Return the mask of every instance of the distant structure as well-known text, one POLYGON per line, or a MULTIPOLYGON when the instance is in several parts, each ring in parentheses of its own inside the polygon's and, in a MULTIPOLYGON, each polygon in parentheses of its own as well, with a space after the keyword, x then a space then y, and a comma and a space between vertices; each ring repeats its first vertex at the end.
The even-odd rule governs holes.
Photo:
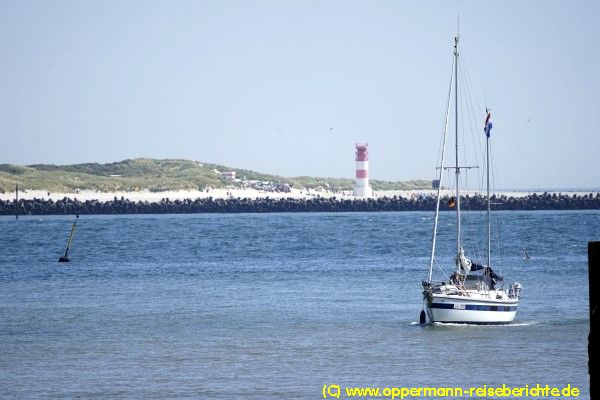
POLYGON ((226 172, 221 172, 221 179, 229 181, 234 181, 236 176, 236 172, 234 171, 224 171, 226 172))
POLYGON ((364 143, 365 144, 356 143, 356 170, 355 181, 353 191, 353 196, 358 197, 372 197, 372 190, 369 184, 369 180, 368 173, 369 169, 368 156, 368 144, 364 143))

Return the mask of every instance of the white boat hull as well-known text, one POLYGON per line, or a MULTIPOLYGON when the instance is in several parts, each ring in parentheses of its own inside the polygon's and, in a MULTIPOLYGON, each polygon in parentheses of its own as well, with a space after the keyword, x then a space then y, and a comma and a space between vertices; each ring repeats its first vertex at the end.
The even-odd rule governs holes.
POLYGON ((518 304, 518 300, 511 299, 497 301, 495 300, 486 300, 477 296, 471 296, 473 297, 438 294, 433 294, 426 303, 427 313, 431 322, 448 323, 487 324, 504 324, 512 322, 515 318, 518 304))

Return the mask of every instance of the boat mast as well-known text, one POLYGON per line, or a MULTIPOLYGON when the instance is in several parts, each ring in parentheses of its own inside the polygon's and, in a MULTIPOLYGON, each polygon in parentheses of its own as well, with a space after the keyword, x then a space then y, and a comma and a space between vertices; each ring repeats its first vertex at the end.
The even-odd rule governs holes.
POLYGON ((457 34, 455 38, 454 54, 455 62, 455 168, 456 190, 456 200, 457 222, 457 253, 456 260, 457 270, 460 270, 460 260, 461 238, 461 229, 460 206, 459 177, 460 172, 459 165, 458 140, 458 106, 459 108, 458 99, 458 44, 459 38, 457 34))
POLYGON ((490 210, 491 206, 490 199, 490 193, 489 172, 490 168, 489 167, 489 146, 490 136, 489 131, 486 125, 486 156, 487 188, 487 266, 491 268, 491 231, 490 210))

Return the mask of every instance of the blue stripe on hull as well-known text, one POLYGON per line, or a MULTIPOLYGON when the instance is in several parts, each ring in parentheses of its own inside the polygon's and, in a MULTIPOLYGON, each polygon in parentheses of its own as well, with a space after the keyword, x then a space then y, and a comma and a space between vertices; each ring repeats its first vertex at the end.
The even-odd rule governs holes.
POLYGON ((470 321, 436 321, 433 323, 442 324, 446 324, 477 325, 508 325, 513 323, 513 321, 498 321, 490 322, 470 321))
POLYGON ((460 303, 461 308, 455 308, 455 304, 451 303, 430 303, 430 308, 448 309, 465 310, 484 311, 488 311, 509 312, 517 310, 517 306, 505 306, 499 305, 500 306, 493 305, 495 306, 485 305, 478 305, 466 304, 460 303), (461 307, 464 306, 464 308, 461 307))

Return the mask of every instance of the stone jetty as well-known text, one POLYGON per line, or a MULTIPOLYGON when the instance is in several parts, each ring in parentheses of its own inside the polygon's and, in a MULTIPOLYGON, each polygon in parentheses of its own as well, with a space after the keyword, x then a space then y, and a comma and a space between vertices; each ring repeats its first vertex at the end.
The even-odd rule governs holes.
MULTIPOLYGON (((398 196, 363 199, 354 199, 330 197, 298 198, 241 198, 237 197, 221 198, 204 198, 171 200, 167 198, 155 202, 143 201, 131 201, 124 197, 118 198, 108 201, 90 200, 82 201, 65 197, 61 200, 43 199, 20 199, 18 203, 19 215, 109 214, 152 214, 213 213, 261 213, 284 212, 372 212, 395 211, 434 211, 436 202, 435 197, 429 196, 407 198, 398 196)), ((600 210, 600 193, 579 194, 570 195, 542 193, 518 197, 509 197, 504 195, 492 196, 493 210, 600 210)), ((486 210, 486 199, 481 196, 466 196, 461 198, 461 207, 465 210, 486 210)), ((0 215, 14 215, 17 211, 14 200, 0 200, 0 215)), ((448 198, 442 198, 440 210, 450 210, 448 198)))

